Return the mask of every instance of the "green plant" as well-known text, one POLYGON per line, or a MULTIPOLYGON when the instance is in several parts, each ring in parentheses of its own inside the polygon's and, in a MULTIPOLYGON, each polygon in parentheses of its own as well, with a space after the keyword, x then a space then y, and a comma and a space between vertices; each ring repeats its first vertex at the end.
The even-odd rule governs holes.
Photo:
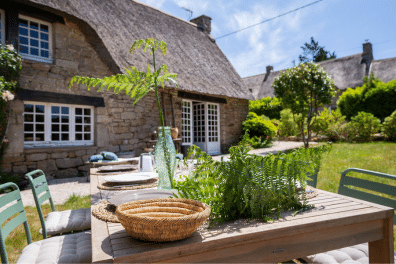
POLYGON ((300 198, 298 190, 299 183, 303 189, 307 178, 307 172, 312 172, 320 169, 320 161, 323 154, 331 149, 331 145, 325 145, 313 148, 295 150, 287 154, 279 153, 275 155, 260 156, 247 154, 250 149, 244 142, 230 149, 230 159, 226 162, 215 161, 208 155, 195 146, 190 147, 188 155, 185 159, 192 156, 197 160, 197 166, 190 176, 186 176, 184 181, 174 182, 174 188, 178 190, 178 197, 194 199, 207 203, 211 206, 211 220, 215 223, 223 221, 230 221, 242 218, 255 218, 269 221, 273 215, 279 217, 281 210, 303 210, 309 208, 303 193, 300 198))
POLYGON ((292 115, 291 109, 285 109, 281 111, 280 116, 281 116, 279 124, 279 136, 284 137, 291 136, 295 136, 299 133, 298 131, 298 127, 295 121, 294 120, 293 113, 292 115))
POLYGON ((387 83, 379 82, 375 82, 375 87, 369 90, 365 93, 363 101, 364 105, 364 111, 371 113, 376 117, 382 120, 391 115, 396 109, 396 79, 387 83))
MULTIPOLYGON (((165 86, 170 83, 174 83, 177 88, 177 84, 175 80, 178 76, 177 74, 167 72, 167 65, 163 64, 157 70, 155 52, 159 49, 164 57, 167 51, 167 45, 164 41, 160 41, 154 38, 149 38, 144 40, 142 39, 135 41, 130 49, 130 53, 132 53, 137 49, 143 48, 143 53, 149 52, 153 59, 153 71, 148 62, 146 72, 140 72, 137 68, 132 66, 125 69, 126 74, 119 74, 112 76, 100 78, 94 78, 75 76, 71 79, 69 86, 70 90, 74 82, 81 84, 86 85, 88 89, 99 86, 98 91, 99 91, 106 87, 108 92, 112 87, 115 93, 125 92, 130 98, 134 98, 134 104, 135 104, 148 93, 152 90, 155 94, 160 118, 160 126, 164 127, 165 126, 163 114, 159 98, 159 86, 165 89, 165 86)), ((173 176, 171 172, 171 158, 169 152, 165 150, 164 154, 169 174, 168 176, 171 182, 173 176)), ((165 137, 165 130, 161 129, 162 137, 165 137)), ((163 141, 164 149, 166 148, 165 141, 163 141)))
POLYGON ((248 133, 250 137, 262 137, 271 139, 276 135, 277 129, 275 125, 269 120, 266 120, 266 118, 262 116, 258 116, 255 112, 250 112, 247 117, 247 118, 242 124, 242 128, 244 132, 244 133, 248 133))
POLYGON ((345 128, 343 125, 345 121, 345 116, 343 116, 338 108, 330 112, 328 108, 324 108, 319 114, 319 115, 314 118, 312 122, 312 131, 316 133, 328 136, 330 140, 335 141, 340 140, 342 135, 345 128))
POLYGON ((348 125, 355 128, 358 134, 359 140, 364 141, 370 141, 371 139, 371 135, 377 132, 380 128, 380 120, 372 115, 374 114, 363 112, 359 112, 354 118, 353 116, 351 121, 348 125))
POLYGON ((311 136, 311 120, 315 115, 320 107, 324 104, 330 104, 331 100, 334 95, 334 82, 328 75, 323 68, 316 64, 308 62, 284 71, 280 73, 279 77, 275 78, 272 87, 274 88, 275 94, 281 101, 283 106, 291 109, 294 115, 299 114, 301 115, 301 119, 297 124, 301 132, 304 145, 307 149, 311 136), (307 138, 305 135, 305 129, 307 132, 307 138))
POLYGON ((264 137, 258 137, 256 136, 250 137, 247 130, 245 133, 242 139, 242 142, 249 145, 253 148, 255 149, 262 148, 266 148, 271 146, 272 144, 272 140, 268 137, 270 136, 264 137))
POLYGON ((330 51, 326 51, 324 45, 323 47, 318 45, 318 41, 315 42, 314 38, 312 36, 311 38, 311 43, 307 43, 307 42, 302 46, 301 47, 303 50, 303 54, 298 56, 300 57, 299 58, 300 62, 311 62, 309 61, 318 62, 323 61, 331 59, 336 58, 336 56, 335 52, 331 53, 330 51))
POLYGON ((280 102, 278 98, 274 97, 273 98, 269 97, 263 97, 263 98, 255 100, 249 101, 249 111, 255 113, 260 116, 263 115, 267 116, 271 119, 279 119, 280 117, 280 112, 283 109, 280 102))
POLYGON ((382 125, 382 131, 387 138, 387 139, 392 141, 396 141, 396 111, 395 111, 388 117, 386 117, 382 125))

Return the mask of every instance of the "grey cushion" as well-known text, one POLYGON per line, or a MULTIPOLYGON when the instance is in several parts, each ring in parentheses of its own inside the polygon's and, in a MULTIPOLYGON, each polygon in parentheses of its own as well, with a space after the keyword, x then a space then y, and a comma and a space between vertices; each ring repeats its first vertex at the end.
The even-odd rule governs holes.
MULTIPOLYGON (((339 249, 327 252, 309 256, 303 258, 309 263, 340 263, 344 264, 361 263, 365 264, 365 263, 369 264, 368 255, 368 243, 363 243, 365 244, 361 244, 349 247, 339 249)), ((396 256, 395 261, 396 263, 396 256)))
POLYGON ((82 232, 68 235, 53 237, 32 243, 24 248, 16 264, 23 263, 92 263, 92 248, 91 231, 82 232))
MULTIPOLYGON (((46 227, 48 235, 54 235, 72 232, 73 231, 77 231, 86 230, 91 228, 91 213, 90 208, 83 208, 83 209, 60 211, 57 211, 49 213, 45 222, 46 227)), ((42 234, 42 229, 39 230, 40 234, 42 234)))

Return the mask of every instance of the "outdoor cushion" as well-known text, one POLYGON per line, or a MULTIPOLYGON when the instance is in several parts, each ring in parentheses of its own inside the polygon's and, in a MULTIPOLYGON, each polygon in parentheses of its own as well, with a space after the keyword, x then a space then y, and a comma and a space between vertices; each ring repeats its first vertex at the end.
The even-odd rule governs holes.
POLYGON ((97 162, 104 159, 104 157, 100 154, 96 155, 94 155, 90 157, 89 161, 92 162, 97 162))
POLYGON ((27 245, 22 251, 21 255, 16 264, 23 263, 73 263, 92 263, 92 246, 91 231, 84 232, 73 234, 53 237, 27 245))
MULTIPOLYGON (((368 242, 363 244, 355 245, 353 246, 339 249, 305 257, 304 259, 309 263, 340 263, 344 264, 355 263, 363 263, 361 264, 369 263, 368 254, 368 242)), ((396 256, 395 259, 396 262, 396 256)))
POLYGON ((104 151, 100 153, 103 155, 103 156, 105 160, 118 161, 118 159, 117 155, 111 152, 108 152, 104 151))
MULTIPOLYGON (((77 231, 86 230, 91 228, 91 213, 90 208, 84 208, 82 209, 50 212, 47 217, 45 223, 48 235, 54 235, 59 234, 68 233, 72 231, 77 231)), ((42 234, 42 229, 39 230, 40 234, 42 234)))

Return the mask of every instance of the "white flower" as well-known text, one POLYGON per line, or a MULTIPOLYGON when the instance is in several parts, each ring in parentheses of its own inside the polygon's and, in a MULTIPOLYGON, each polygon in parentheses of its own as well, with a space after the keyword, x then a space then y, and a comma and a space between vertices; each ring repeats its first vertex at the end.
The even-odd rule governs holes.
POLYGON ((3 100, 7 102, 13 100, 14 98, 14 96, 10 91, 6 90, 7 91, 3 92, 2 96, 3 100))
POLYGON ((14 51, 14 46, 11 44, 7 45, 6 44, 7 49, 11 50, 9 51, 14 51))

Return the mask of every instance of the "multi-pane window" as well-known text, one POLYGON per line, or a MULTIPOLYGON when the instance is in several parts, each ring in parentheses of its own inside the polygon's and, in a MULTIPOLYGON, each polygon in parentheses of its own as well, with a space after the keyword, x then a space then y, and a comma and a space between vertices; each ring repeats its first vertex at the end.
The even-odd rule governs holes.
POLYGON ((28 59, 41 61, 46 62, 51 62, 52 58, 51 49, 51 33, 52 31, 51 24, 43 21, 20 15, 19 18, 19 52, 22 57, 28 59))
POLYGON ((5 43, 5 15, 4 10, 0 9, 0 43, 3 44, 5 43))
POLYGON ((197 103, 193 105, 194 117, 194 142, 201 143, 199 142, 204 142, 206 141, 205 130, 205 104, 203 103, 197 103))
POLYGON ((183 144, 186 145, 191 145, 192 143, 192 102, 188 101, 183 101, 182 104, 182 134, 183 144))
POLYGON ((55 104, 46 103, 26 102, 24 105, 24 137, 25 147, 53 146, 68 145, 93 145, 93 108, 88 106, 78 106, 55 104))
POLYGON ((210 104, 208 104, 208 141, 211 142, 217 142, 218 140, 218 105, 210 104))

